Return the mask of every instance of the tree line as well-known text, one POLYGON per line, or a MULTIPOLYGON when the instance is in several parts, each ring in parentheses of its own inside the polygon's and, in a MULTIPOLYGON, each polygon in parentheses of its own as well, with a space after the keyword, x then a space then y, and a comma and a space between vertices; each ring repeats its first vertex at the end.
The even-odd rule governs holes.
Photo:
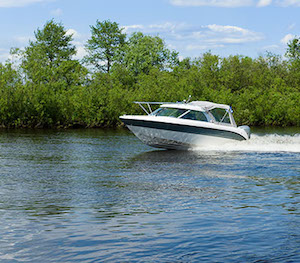
POLYGON ((75 59, 76 50, 72 36, 61 23, 51 20, 34 32, 35 38, 23 49, 11 49, 12 59, 0 64, 0 127, 16 127, 44 128, 55 127, 115 127, 120 125, 119 116, 123 114, 132 114, 141 113, 139 107, 132 101, 181 101, 191 95, 193 100, 204 100, 231 105, 235 112, 236 123, 259 126, 285 126, 300 125, 300 38, 296 37, 288 43, 285 57, 268 52, 256 58, 239 55, 223 57, 207 52, 196 58, 179 59, 178 52, 168 49, 163 39, 157 36, 150 36, 138 31, 128 36, 116 22, 107 21, 97 21, 95 25, 90 27, 91 35, 85 45, 87 55, 81 60, 75 59))

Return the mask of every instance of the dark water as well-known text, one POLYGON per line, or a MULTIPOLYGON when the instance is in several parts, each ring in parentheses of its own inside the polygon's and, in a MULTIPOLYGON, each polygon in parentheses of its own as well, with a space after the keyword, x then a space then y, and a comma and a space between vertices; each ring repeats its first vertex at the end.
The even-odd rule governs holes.
POLYGON ((300 136, 293 131, 287 134, 283 131, 276 134, 258 130, 248 143, 222 145, 218 148, 196 150, 187 152, 173 151, 158 151, 142 144, 127 131, 73 130, 69 131, 0 131, 0 262, 300 262, 300 195, 300 136))

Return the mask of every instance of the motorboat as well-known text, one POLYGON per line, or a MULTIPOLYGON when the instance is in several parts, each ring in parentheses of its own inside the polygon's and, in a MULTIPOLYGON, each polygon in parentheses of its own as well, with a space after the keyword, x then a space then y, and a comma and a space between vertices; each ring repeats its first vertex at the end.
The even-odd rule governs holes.
POLYGON ((247 126, 237 126, 233 116, 232 108, 228 105, 215 103, 206 101, 185 101, 176 103, 160 102, 135 102, 144 110, 147 115, 126 115, 120 116, 121 121, 144 143, 150 146, 158 148, 173 149, 183 150, 213 144, 220 144, 231 141, 242 141, 250 139, 250 128, 247 126), (151 110, 155 105, 160 105, 156 110, 151 110))

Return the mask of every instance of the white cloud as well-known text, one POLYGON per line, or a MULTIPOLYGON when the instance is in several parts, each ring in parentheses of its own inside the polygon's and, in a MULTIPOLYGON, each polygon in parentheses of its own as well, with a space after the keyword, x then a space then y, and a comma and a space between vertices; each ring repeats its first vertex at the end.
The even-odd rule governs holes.
POLYGON ((218 48, 222 48, 226 46, 222 45, 215 44, 211 45, 199 45, 189 44, 189 46, 188 44, 186 48, 188 51, 203 50, 208 50, 218 48))
POLYGON ((276 1, 277 5, 284 7, 294 6, 299 7, 300 7, 300 0, 278 0, 276 1))
POLYGON ((199 6, 222 7, 232 8, 239 7, 263 7, 271 5, 273 3, 277 6, 286 7, 293 6, 300 7, 300 0, 246 0, 169 0, 170 4, 177 6, 188 6, 192 7, 199 6))
POLYGON ((249 6, 253 5, 253 0, 170 0, 170 2, 172 5, 181 6, 205 6, 224 7, 236 7, 249 6))
POLYGON ((28 44, 29 40, 33 38, 32 37, 26 36, 17 36, 13 38, 15 39, 14 40, 20 44, 24 44, 22 45, 28 44))
POLYGON ((66 35, 72 35, 73 39, 80 39, 81 37, 81 35, 74 29, 68 29, 66 33, 66 35))
POLYGON ((140 25, 135 25, 123 26, 124 30, 127 34, 130 34, 137 31, 140 31, 144 33, 149 34, 158 35, 156 34, 172 36, 174 38, 178 38, 182 37, 177 33, 180 32, 184 32, 189 27, 187 24, 183 23, 176 23, 167 22, 160 24, 140 25))
POLYGON ((76 48, 77 53, 76 54, 74 57, 79 60, 83 58, 87 53, 84 46, 86 42, 87 38, 87 36, 81 34, 77 31, 74 29, 68 29, 66 33, 68 35, 73 35, 73 39, 72 44, 74 44, 76 48))
POLYGON ((11 59, 11 55, 9 51, 9 50, 4 49, 0 49, 0 64, 1 62, 3 63, 9 59, 11 59))
POLYGON ((257 4, 257 7, 264 7, 270 5, 271 5, 272 1, 273 0, 259 0, 257 4))
POLYGON ((82 59, 83 59, 84 56, 88 54, 87 53, 84 47, 84 42, 79 41, 76 41, 72 43, 76 46, 76 49, 77 53, 76 52, 75 59, 81 60, 82 59))
POLYGON ((10 7, 23 7, 31 4, 41 2, 45 2, 49 0, 0 0, 0 8, 3 7, 9 8, 10 7))
POLYGON ((145 34, 158 35, 164 39, 169 46, 173 47, 173 49, 178 50, 192 51, 219 48, 224 48, 229 45, 244 44, 260 41, 264 38, 263 34, 239 27, 228 25, 217 25, 215 24, 199 26, 194 26, 183 23, 173 23, 167 22, 162 24, 144 25, 136 25, 133 27, 127 26, 127 33, 130 34, 138 29, 145 34))
POLYGON ((245 34, 250 31, 247 30, 236 26, 231 26, 227 25, 227 26, 212 24, 214 25, 210 25, 206 26, 208 28, 212 31, 222 33, 232 34, 237 33, 245 34))
POLYGON ((221 25, 211 24, 213 25, 202 26, 199 31, 193 32, 193 36, 200 41, 201 41, 215 45, 226 44, 236 44, 259 41, 263 39, 263 34, 255 32, 237 26, 221 25))
POLYGON ((272 45, 268 45, 263 47, 264 50, 271 50, 269 49, 274 50, 278 50, 280 48, 279 45, 273 44, 272 45))
POLYGON ((290 24, 288 27, 288 30, 291 30, 295 28, 296 27, 296 23, 292 23, 294 24, 290 24))
POLYGON ((52 15, 57 17, 62 16, 63 12, 62 9, 58 8, 56 9, 55 9, 50 12, 51 14, 52 15))
POLYGON ((282 38, 280 42, 285 45, 290 41, 295 38, 295 35, 289 34, 286 35, 282 38))
POLYGON ((131 25, 129 26, 122 26, 124 32, 126 33, 130 31, 139 31, 143 29, 143 26, 141 25, 131 25))

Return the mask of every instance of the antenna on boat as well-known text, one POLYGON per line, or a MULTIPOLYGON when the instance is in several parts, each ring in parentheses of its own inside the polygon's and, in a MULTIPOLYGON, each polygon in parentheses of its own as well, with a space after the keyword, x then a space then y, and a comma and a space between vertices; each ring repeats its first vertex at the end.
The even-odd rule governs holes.
POLYGON ((191 95, 189 95, 188 100, 183 100, 183 103, 189 103, 191 98, 191 95))
POLYGON ((189 103, 191 99, 191 95, 190 94, 187 101, 185 101, 185 103, 189 103))

